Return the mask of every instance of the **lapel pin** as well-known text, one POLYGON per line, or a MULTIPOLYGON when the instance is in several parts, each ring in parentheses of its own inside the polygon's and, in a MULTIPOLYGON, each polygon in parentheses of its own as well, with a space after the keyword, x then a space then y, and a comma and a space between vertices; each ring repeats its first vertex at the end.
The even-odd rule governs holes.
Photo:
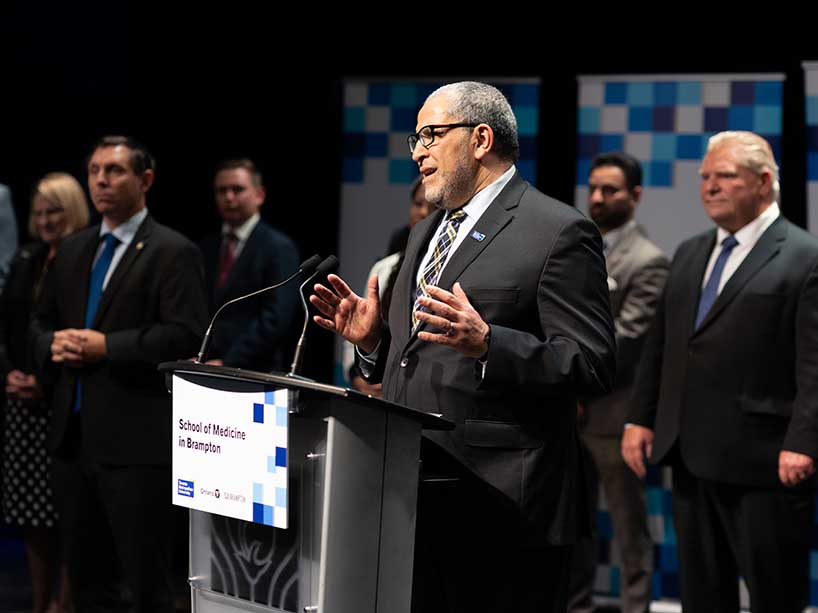
POLYGON ((144 247, 144 242, 141 241, 136 244, 136 249, 137 251, 141 251, 144 247))
POLYGON ((471 233, 471 237, 479 242, 483 241, 486 235, 475 230, 471 233))

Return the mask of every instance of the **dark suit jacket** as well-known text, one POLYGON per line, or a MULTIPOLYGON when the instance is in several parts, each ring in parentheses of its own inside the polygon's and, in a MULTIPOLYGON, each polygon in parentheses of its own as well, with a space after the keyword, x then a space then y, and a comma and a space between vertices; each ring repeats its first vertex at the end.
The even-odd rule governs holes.
POLYGON ((585 503, 576 426, 576 395, 584 393, 603 393, 610 389, 614 373, 614 337, 600 236, 595 226, 573 208, 545 196, 515 175, 480 218, 473 230, 486 235, 482 241, 470 235, 450 257, 438 285, 447 290, 458 280, 476 309, 491 326, 491 338, 485 378, 480 382, 476 376, 477 361, 442 345, 422 342, 410 331, 410 314, 419 262, 445 211, 439 211, 416 225, 410 237, 404 262, 395 284, 389 318, 389 328, 381 346, 375 377, 382 372, 384 398, 441 415, 457 424, 452 432, 428 432, 424 433, 518 509, 522 530, 528 545, 567 544, 584 531, 587 514, 577 507, 585 503))
POLYGON ((614 318, 617 346, 617 374, 613 392, 604 396, 588 399, 585 403, 585 420, 583 432, 594 436, 621 437, 632 390, 632 386, 647 331, 652 320, 668 274, 669 260, 659 248, 646 237, 642 228, 635 225, 626 229, 606 256, 611 305, 614 318))
MULTIPOLYGON (((83 453, 90 460, 112 465, 167 464, 170 460, 171 438, 171 399, 165 387, 164 376, 157 372, 157 365, 165 361, 190 358, 195 355, 206 325, 206 304, 201 256, 195 245, 176 232, 155 222, 149 215, 141 225, 112 275, 102 295, 92 328, 106 334, 107 356, 102 362, 81 367, 82 385, 81 432, 83 453)), ((99 225, 78 232, 66 239, 60 248, 32 326, 36 361, 42 369, 54 369, 56 377, 50 438, 50 447, 55 451, 64 440, 68 421, 73 409, 76 369, 56 365, 51 360, 50 346, 54 331, 67 328, 83 328, 91 267, 99 240, 99 225)))
POLYGON ((28 337, 28 327, 35 301, 34 290, 40 279, 50 246, 38 240, 21 247, 16 253, 11 261, 10 269, 6 284, 0 296, 0 376, 5 384, 6 374, 15 368, 30 374, 33 369, 31 350, 28 337))
MULTIPOLYGON (((264 371, 288 369, 294 343, 293 339, 298 311, 298 284, 294 282, 278 289, 227 307, 219 316, 214 325, 209 358, 220 358, 228 366, 264 371)), ((227 301, 282 281, 298 270, 299 256, 297 248, 291 239, 260 220, 253 230, 233 266, 223 287, 216 289, 218 273, 221 235, 214 235, 206 238, 200 245, 204 255, 207 286, 211 316, 227 301)))
POLYGON ((694 325, 703 276, 715 241, 715 229, 682 243, 673 260, 670 275, 644 350, 628 420, 655 430, 651 462, 663 462, 677 442, 685 465, 698 478, 751 486, 778 486, 778 456, 782 448, 818 458, 818 262, 818 240, 781 217, 768 228, 724 288, 697 331, 694 325))

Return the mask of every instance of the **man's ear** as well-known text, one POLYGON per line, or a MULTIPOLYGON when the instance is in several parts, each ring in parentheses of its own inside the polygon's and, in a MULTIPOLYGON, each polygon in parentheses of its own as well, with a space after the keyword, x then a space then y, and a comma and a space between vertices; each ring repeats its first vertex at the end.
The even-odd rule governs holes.
POLYGON ((474 130, 473 137, 475 144, 474 154, 476 159, 482 160, 484 156, 490 152, 493 152, 494 146, 494 137, 492 128, 488 125, 484 123, 480 123, 474 130))
POLYGON ((155 177, 154 171, 151 169, 146 169, 142 174, 142 190, 145 194, 151 187, 154 181, 155 177))

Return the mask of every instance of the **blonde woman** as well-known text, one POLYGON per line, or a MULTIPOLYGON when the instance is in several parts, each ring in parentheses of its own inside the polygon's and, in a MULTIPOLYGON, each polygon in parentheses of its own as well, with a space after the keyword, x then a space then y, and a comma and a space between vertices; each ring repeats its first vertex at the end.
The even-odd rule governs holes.
POLYGON ((6 399, 5 428, 2 463, 2 509, 5 522, 21 528, 31 573, 34 613, 64 611, 68 606, 68 587, 63 571, 58 595, 52 594, 59 563, 56 525, 57 517, 50 486, 50 458, 45 445, 50 411, 43 387, 33 373, 27 335, 29 318, 41 295, 46 277, 62 239, 88 224, 88 205, 81 186, 72 176, 65 173, 50 173, 40 180, 33 192, 28 232, 37 240, 20 248, 15 255, 0 303, 0 372, 5 382, 6 399))

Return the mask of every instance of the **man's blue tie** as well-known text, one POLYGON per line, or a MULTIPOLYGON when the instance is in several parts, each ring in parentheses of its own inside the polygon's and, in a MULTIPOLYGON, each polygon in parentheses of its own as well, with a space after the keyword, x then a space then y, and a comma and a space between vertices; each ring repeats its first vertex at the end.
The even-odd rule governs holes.
MULTIPOLYGON (((104 246, 99 258, 93 267, 90 278, 85 317, 85 327, 90 328, 93 324, 97 312, 103 289, 103 283, 113 258, 115 250, 120 241, 111 232, 103 236, 104 246)), ((76 381, 74 411, 78 412, 81 406, 82 388, 81 378, 78 374, 76 381)))
POLYGON ((695 328, 697 329, 711 308, 717 297, 722 274, 726 263, 734 247, 738 245, 738 242, 734 236, 730 234, 722 243, 722 247, 709 278, 703 288, 698 307, 695 328))

